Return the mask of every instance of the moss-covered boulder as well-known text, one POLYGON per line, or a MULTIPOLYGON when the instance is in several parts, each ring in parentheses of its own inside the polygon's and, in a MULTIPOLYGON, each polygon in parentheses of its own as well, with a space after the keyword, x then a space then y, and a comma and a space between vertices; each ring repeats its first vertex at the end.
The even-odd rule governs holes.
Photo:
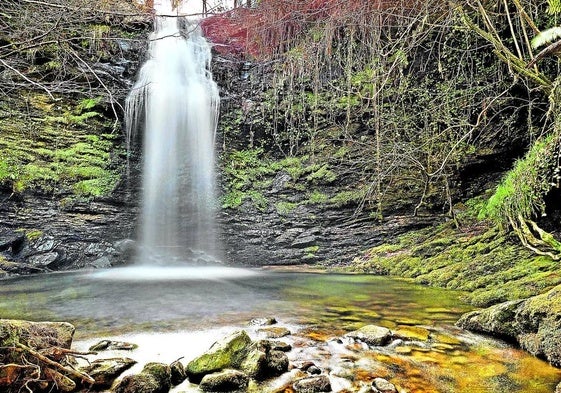
POLYGON ((168 393, 171 387, 171 371, 168 365, 161 363, 147 363, 139 374, 129 375, 123 378, 117 385, 114 390, 115 393, 168 393))
POLYGON ((561 366, 561 317, 561 284, 546 293, 525 300, 502 303, 483 310, 474 311, 463 316, 458 322, 458 326, 471 330, 507 338, 518 342, 520 346, 536 356, 544 358, 556 366, 561 366))
POLYGON ((191 382, 199 383, 205 375, 220 371, 226 369, 238 369, 246 358, 252 347, 252 340, 244 330, 240 330, 235 332, 221 340, 214 343, 208 351, 188 363, 186 367, 186 372, 191 382))
POLYGON ((10 351, 10 348, 16 347, 19 343, 36 350, 46 349, 51 347, 70 348, 75 329, 72 324, 64 322, 35 322, 16 320, 0 319, 0 354, 4 355, 4 360, 8 358, 17 362, 17 359, 13 358, 18 356, 14 351, 10 351))
POLYGON ((276 343, 268 340, 261 340, 253 344, 251 349, 239 368, 252 378, 259 380, 263 380, 280 375, 288 370, 289 362, 287 355, 282 351, 276 349, 276 343))

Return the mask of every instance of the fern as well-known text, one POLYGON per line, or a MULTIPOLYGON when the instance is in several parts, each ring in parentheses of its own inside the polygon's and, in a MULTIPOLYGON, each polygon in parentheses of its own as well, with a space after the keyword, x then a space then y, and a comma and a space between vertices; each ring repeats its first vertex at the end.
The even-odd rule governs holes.
POLYGON ((552 14, 561 13, 561 0, 548 0, 548 11, 547 9, 548 14, 552 14))
POLYGON ((549 44, 560 38, 561 38, 561 27, 556 26, 543 31, 537 34, 532 40, 531 44, 534 49, 536 49, 544 45, 549 44))

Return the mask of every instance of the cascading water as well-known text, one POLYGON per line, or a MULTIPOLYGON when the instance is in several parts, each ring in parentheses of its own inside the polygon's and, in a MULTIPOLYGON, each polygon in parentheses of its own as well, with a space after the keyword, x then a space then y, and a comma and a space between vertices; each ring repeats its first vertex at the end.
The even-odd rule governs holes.
POLYGON ((179 260, 193 260, 200 252, 215 257, 219 257, 213 216, 215 203, 214 180, 214 140, 218 114, 219 98, 218 89, 209 70, 211 55, 210 47, 196 23, 182 17, 156 16, 155 29, 150 38, 149 58, 142 67, 138 79, 126 101, 127 138, 129 142, 139 130, 144 130, 143 181, 139 262, 153 264, 155 260, 165 264, 179 260))

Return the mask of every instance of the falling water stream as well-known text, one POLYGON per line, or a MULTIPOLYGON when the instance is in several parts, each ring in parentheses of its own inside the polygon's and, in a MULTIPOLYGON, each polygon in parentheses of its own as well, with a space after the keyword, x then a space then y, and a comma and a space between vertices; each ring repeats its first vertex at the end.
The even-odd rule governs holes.
MULTIPOLYGON (((126 101, 126 120, 129 145, 137 133, 143 131, 143 178, 139 261, 144 264, 168 264, 178 261, 191 261, 219 257, 214 220, 214 139, 217 121, 219 100, 218 89, 209 70, 211 55, 210 46, 202 36, 196 20, 178 16, 156 16, 154 31, 151 35, 147 62, 142 66, 138 79, 126 101)), ((173 10, 166 4, 159 4, 158 14, 173 15, 173 10)))

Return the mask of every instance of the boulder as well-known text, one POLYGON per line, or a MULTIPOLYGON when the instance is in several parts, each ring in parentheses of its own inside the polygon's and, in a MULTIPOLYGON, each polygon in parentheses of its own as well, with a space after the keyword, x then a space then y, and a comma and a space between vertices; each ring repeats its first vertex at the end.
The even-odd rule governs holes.
POLYGON ((95 381, 95 386, 98 388, 109 388, 120 374, 134 365, 136 361, 129 358, 109 358, 107 359, 98 359, 93 361, 87 366, 81 369, 81 371, 91 376, 95 381))
POLYGON ((168 393, 171 387, 171 371, 168 365, 160 363, 148 363, 139 374, 125 376, 117 385, 114 390, 115 393, 168 393))
POLYGON ((252 342, 250 338, 244 330, 240 330, 235 332, 221 340, 214 343, 208 351, 188 363, 185 369, 188 376, 191 382, 198 383, 205 375, 220 371, 224 369, 236 369, 240 367, 246 358, 252 347, 252 342))
POLYGON ((71 345, 73 336, 75 330, 74 326, 66 322, 34 322, 19 320, 0 319, 0 347, 14 347, 18 342, 35 349, 45 349, 54 346, 69 349, 71 345))
POLYGON ((361 341, 369 345, 376 346, 382 346, 388 344, 392 337, 391 331, 387 328, 375 325, 367 325, 355 331, 346 334, 345 336, 357 340, 361 341))
POLYGON ((309 393, 330 392, 332 391, 330 382, 329 378, 325 375, 321 375, 312 377, 300 379, 293 384, 293 388, 296 393, 309 393))
POLYGON ((202 379, 199 387, 202 391, 209 392, 229 392, 241 390, 247 388, 249 381, 249 377, 244 373, 237 370, 226 369, 222 371, 205 375, 202 379))
POLYGON ((519 342, 520 346, 534 355, 546 359, 555 366, 561 366, 561 324, 557 321, 561 320, 561 284, 548 292, 525 300, 511 301, 492 306, 486 309, 475 311, 465 315, 457 322, 458 326, 466 329, 489 334, 519 342))
POLYGON ((263 340, 253 344, 252 348, 242 363, 240 369, 253 378, 258 380, 262 380, 280 375, 288 370, 289 362, 287 355, 283 352, 274 349, 274 342, 263 340))

